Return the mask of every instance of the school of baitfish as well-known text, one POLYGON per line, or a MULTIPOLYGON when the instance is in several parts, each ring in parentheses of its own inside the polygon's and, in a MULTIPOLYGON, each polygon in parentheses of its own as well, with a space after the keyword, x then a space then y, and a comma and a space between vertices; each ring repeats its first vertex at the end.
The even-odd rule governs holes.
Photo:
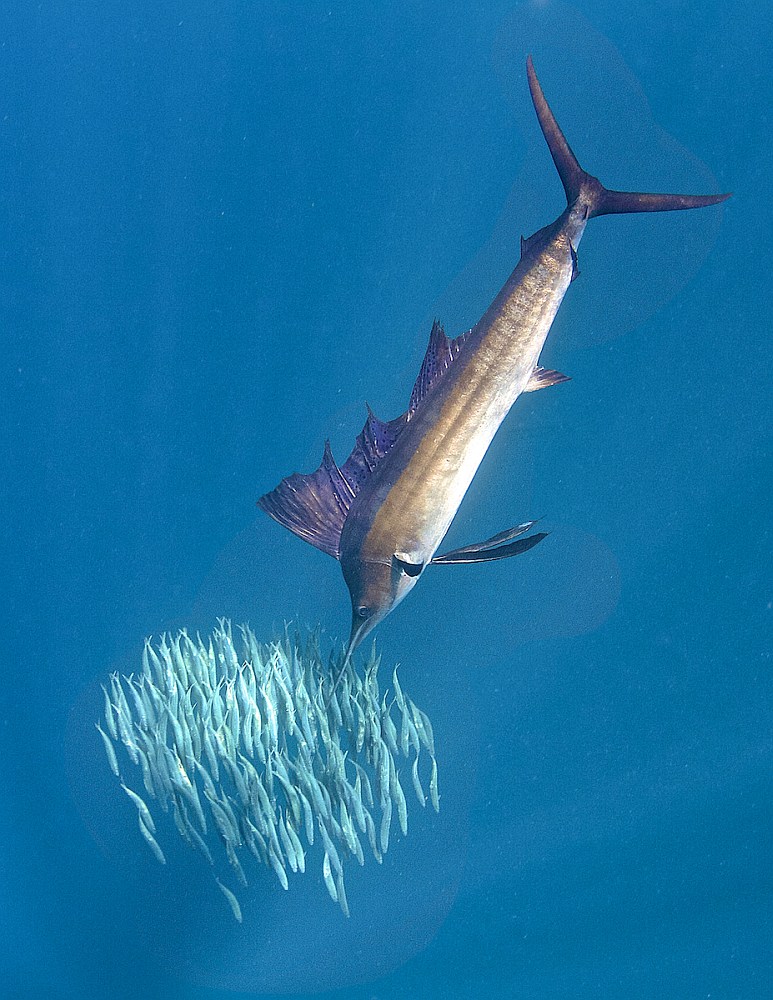
MULTIPOLYGON (((247 851, 274 871, 284 889, 288 889, 288 872, 305 872, 307 849, 319 838, 322 851, 322 874, 330 896, 348 917, 343 864, 352 856, 363 866, 365 842, 379 863, 388 848, 394 815, 404 836, 407 832, 406 774, 421 805, 426 805, 425 785, 435 811, 440 808, 433 730, 429 719, 401 689, 395 668, 391 692, 380 692, 378 681, 379 660, 373 648, 361 678, 349 662, 338 685, 331 690, 342 661, 333 656, 325 664, 316 633, 303 640, 286 632, 281 640, 263 645, 246 625, 239 628, 236 647, 230 622, 221 619, 207 642, 181 631, 174 637, 162 636, 156 647, 146 639, 140 675, 112 675, 104 693, 104 721, 97 725, 111 769, 136 809, 140 833, 159 863, 166 863, 152 814, 119 761, 125 757, 139 770, 146 794, 172 816, 180 836, 215 866, 218 840, 241 886, 248 886, 241 859, 247 851), (402 780, 397 762, 407 761, 402 780)), ((240 903, 230 888, 215 878, 237 921, 242 919, 240 903)))

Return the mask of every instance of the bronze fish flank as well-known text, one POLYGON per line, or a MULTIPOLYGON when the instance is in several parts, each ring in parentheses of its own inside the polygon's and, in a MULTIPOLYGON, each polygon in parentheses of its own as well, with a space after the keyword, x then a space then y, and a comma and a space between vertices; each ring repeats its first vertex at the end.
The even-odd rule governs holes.
POLYGON ((257 502, 262 509, 297 535, 339 560, 352 600, 352 624, 346 661, 358 643, 413 589, 427 565, 490 561, 523 553, 546 536, 543 532, 520 538, 535 522, 518 525, 482 542, 435 555, 498 427, 519 395, 567 380, 565 375, 539 367, 540 353, 554 318, 577 269, 577 249, 589 219, 606 214, 667 211, 706 207, 727 199, 727 194, 701 196, 610 191, 580 167, 546 102, 530 57, 527 61, 528 82, 537 117, 566 193, 567 206, 556 220, 521 243, 521 260, 475 327, 451 340, 437 321, 433 326, 429 344, 405 413, 385 423, 370 412, 347 462, 338 467, 326 442, 321 466, 311 475, 292 474, 257 502))

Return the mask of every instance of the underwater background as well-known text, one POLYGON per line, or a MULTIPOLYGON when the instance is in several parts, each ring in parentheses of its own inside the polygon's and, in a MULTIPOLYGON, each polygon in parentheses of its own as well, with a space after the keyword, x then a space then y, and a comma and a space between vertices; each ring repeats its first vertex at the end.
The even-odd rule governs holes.
POLYGON ((752 998, 768 996, 773 976, 771 753, 772 556, 771 531, 771 125, 773 22, 764 5, 685 2, 289 3, 224 0, 220 3, 43 2, 5 6, 0 16, 0 299, 2 451, 0 766, 0 997, 207 1000, 259 993, 337 998, 752 998), (452 548, 537 516, 550 538, 517 561, 433 569, 375 635, 384 660, 433 720, 440 771, 441 813, 412 807, 410 834, 351 876, 348 921, 326 896, 318 866, 283 889, 258 871, 236 926, 207 870, 171 831, 163 869, 140 842, 132 807, 111 777, 93 727, 108 671, 138 671, 144 636, 183 627, 206 634, 225 615, 268 638, 289 619, 324 627, 328 642, 349 634, 349 601, 338 565, 258 512, 254 501, 290 472, 316 469, 327 437, 338 460, 346 458, 369 405, 384 419, 403 411, 435 316, 453 336, 475 323, 518 260, 519 239, 555 219, 565 201, 527 95, 524 58, 530 51, 549 101, 582 165, 612 188, 735 194, 727 204, 698 212, 600 219, 589 226, 573 283, 541 358, 573 381, 519 400, 498 434, 446 539, 452 548))

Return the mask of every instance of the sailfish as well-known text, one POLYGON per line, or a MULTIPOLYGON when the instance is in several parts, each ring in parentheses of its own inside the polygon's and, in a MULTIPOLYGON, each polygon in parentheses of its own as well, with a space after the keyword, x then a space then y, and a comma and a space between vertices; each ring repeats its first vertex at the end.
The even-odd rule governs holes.
POLYGON ((339 467, 326 441, 321 466, 311 474, 293 473, 257 501, 262 509, 301 538, 339 560, 351 598, 352 622, 344 667, 361 640, 406 597, 428 566, 492 561, 524 553, 546 537, 544 531, 528 535, 536 522, 525 522, 478 543, 436 554, 499 426, 520 394, 565 382, 566 375, 539 366, 540 352, 569 285, 578 274, 578 248, 588 221, 600 215, 683 210, 715 205, 730 195, 651 194, 610 190, 581 168, 548 105, 529 56, 527 63, 528 83, 537 118, 565 191, 567 205, 557 219, 521 242, 519 262, 480 320, 468 331, 450 340, 439 321, 433 324, 429 344, 405 412, 390 421, 380 420, 368 407, 367 420, 348 459, 339 467))

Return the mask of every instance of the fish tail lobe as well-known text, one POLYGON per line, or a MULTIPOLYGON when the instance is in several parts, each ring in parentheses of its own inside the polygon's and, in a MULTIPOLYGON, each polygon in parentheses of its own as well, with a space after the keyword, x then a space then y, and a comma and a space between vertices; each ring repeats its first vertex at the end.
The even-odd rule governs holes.
POLYGON ((662 194, 616 191, 605 188, 599 180, 582 169, 560 128, 547 102, 535 72, 532 60, 530 55, 527 59, 527 72, 529 87, 539 123, 565 191, 568 205, 579 202, 585 205, 587 219, 602 215, 647 212, 674 211, 705 207, 725 201, 731 194, 703 195, 662 194))

